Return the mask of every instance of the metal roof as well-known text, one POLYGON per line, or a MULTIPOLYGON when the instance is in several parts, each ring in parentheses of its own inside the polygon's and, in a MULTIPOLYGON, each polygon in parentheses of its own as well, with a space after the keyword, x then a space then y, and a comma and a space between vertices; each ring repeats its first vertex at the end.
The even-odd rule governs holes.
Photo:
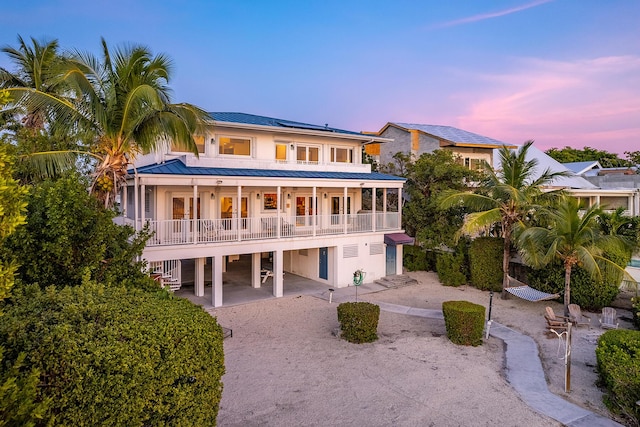
POLYGON ((417 124, 410 123, 390 122, 390 124, 402 127, 406 129, 418 130, 427 133, 454 143, 464 144, 485 145, 493 147, 496 146, 514 146, 510 144, 487 137, 450 126, 417 124))
MULTIPOLYGON (((261 169, 235 168, 201 167, 186 166, 180 159, 173 159, 164 163, 148 165, 137 169, 137 174, 161 175, 205 176, 261 177, 270 178, 291 178, 314 179, 359 180, 405 181, 405 179, 400 177, 375 172, 367 173, 341 172, 312 171, 306 170, 283 170, 261 169)), ((128 170, 131 175, 133 170, 128 170)))
POLYGON ((364 137, 370 137, 371 135, 329 127, 328 125, 317 125, 281 119, 236 112, 209 112, 210 117, 215 121, 231 123, 235 123, 285 128, 291 128, 318 131, 351 135, 360 135, 364 137))
POLYGON ((600 169, 601 167, 598 161, 594 161, 570 162, 564 163, 560 163, 564 166, 576 174, 581 174, 591 169, 596 168, 600 169))

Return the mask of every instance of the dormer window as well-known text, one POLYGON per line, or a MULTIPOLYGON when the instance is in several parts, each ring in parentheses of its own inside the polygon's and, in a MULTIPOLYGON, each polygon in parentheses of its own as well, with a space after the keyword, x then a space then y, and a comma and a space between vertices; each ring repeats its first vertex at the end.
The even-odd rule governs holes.
POLYGON ((222 155, 249 156, 251 156, 251 139, 247 138, 235 137, 226 137, 222 136, 218 138, 218 142, 219 148, 218 153, 222 155))

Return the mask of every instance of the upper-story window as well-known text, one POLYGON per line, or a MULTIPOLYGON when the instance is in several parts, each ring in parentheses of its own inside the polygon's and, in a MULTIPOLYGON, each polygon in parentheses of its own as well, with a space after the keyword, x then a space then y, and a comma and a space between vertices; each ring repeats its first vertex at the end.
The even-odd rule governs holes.
POLYGON ((222 155, 250 156, 251 156, 251 139, 247 138, 235 137, 224 137, 222 136, 218 138, 218 144, 219 146, 218 153, 222 155))
POLYGON ((319 164, 319 147, 300 145, 296 146, 296 158, 298 163, 313 164, 319 164))
POLYGON ((287 160, 287 156, 289 145, 288 143, 276 143, 275 148, 275 157, 276 161, 281 162, 286 162, 287 160))
MULTIPOLYGON (((205 153, 205 137, 196 135, 193 137, 197 148, 198 153, 203 154, 205 153)), ((189 152, 192 150, 186 150, 188 149, 184 146, 179 145, 172 142, 171 147, 171 151, 174 152, 189 152)))
POLYGON ((353 149, 348 148, 331 147, 331 162, 349 163, 353 163, 353 149))
POLYGON ((484 170, 484 167, 486 160, 481 158, 468 157, 464 157, 464 156, 459 158, 459 162, 465 166, 466 168, 477 171, 481 171, 484 170))

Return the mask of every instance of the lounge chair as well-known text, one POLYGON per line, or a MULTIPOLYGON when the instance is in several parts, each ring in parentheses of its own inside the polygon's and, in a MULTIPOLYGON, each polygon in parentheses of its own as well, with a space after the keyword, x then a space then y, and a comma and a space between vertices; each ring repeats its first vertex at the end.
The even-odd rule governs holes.
POLYGON ((582 314, 580 306, 576 304, 568 304, 569 314, 570 312, 569 318, 573 325, 578 326, 586 325, 590 325, 590 317, 582 314))
POLYGON ((554 311, 552 307, 548 306, 546 308, 546 312, 544 316, 547 322, 547 329, 562 330, 567 328, 567 323, 569 322, 569 318, 562 316, 557 316, 554 311))
POLYGON ((599 320, 602 328, 607 329, 617 329, 619 325, 618 319, 617 318, 617 314, 615 309, 611 307, 604 307, 602 310, 602 314, 599 320))

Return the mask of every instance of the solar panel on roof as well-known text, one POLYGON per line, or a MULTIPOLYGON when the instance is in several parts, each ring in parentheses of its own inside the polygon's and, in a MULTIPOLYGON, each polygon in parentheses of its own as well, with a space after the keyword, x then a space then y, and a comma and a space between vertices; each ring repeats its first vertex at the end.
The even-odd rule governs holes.
POLYGON ((276 122, 282 126, 286 127, 295 128, 314 130, 331 131, 333 132, 333 129, 331 129, 325 126, 321 126, 309 124, 300 123, 296 122, 292 122, 284 120, 280 120, 276 122))

